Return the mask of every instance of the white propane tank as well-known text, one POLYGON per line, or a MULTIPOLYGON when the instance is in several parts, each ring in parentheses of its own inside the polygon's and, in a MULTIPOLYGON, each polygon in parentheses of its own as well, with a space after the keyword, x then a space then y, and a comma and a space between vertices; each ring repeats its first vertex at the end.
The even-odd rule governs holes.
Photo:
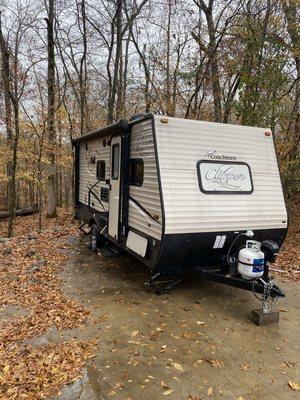
POLYGON ((260 242, 253 240, 246 240, 246 247, 240 250, 238 258, 238 271, 243 278, 248 279, 254 279, 262 276, 264 272, 264 253, 260 250, 261 246, 260 242))

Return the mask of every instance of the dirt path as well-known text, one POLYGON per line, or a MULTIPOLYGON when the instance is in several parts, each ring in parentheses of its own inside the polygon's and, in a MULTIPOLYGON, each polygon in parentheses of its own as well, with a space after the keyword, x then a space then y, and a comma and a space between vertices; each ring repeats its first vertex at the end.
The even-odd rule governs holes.
MULTIPOLYGON (((300 287, 296 282, 284 281, 280 282, 287 295, 286 299, 280 300, 281 318, 279 325, 258 328, 249 319, 250 311, 258 306, 252 294, 244 291, 193 279, 185 282, 170 295, 157 296, 143 285, 148 276, 144 267, 131 259, 108 260, 87 250, 83 240, 79 243, 71 238, 70 259, 61 275, 64 283, 63 291, 66 295, 76 299, 91 310, 87 326, 62 333, 63 339, 95 337, 99 339, 99 352, 85 370, 83 379, 62 390, 62 400, 93 400, 98 399, 135 400, 155 400, 168 398, 173 400, 224 399, 252 400, 265 399, 272 400, 299 399, 299 392, 290 387, 288 382, 300 384, 300 315, 299 310, 300 287)), ((40 342, 57 340, 58 333, 54 331, 39 338, 40 342)))

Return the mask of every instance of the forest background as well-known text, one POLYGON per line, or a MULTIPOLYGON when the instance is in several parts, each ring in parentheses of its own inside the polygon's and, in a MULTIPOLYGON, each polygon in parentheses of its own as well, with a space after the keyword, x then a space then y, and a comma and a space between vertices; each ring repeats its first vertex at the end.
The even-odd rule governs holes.
MULTIPOLYGON (((13 236, 16 209, 39 207, 41 216, 45 210, 50 218, 55 216, 59 207, 72 205, 73 177, 71 139, 84 133, 109 124, 123 117, 129 118, 138 113, 150 111, 178 117, 271 128, 275 137, 283 184, 286 197, 293 199, 300 190, 300 0, 50 0, 0 0, 0 210, 7 210, 10 215, 7 231, 8 236, 13 236)), ((37 227, 42 230, 42 217, 37 227)))

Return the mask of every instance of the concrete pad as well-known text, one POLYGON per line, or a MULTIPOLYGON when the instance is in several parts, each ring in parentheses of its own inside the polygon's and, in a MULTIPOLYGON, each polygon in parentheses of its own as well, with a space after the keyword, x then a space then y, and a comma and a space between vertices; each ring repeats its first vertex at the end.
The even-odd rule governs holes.
POLYGON ((198 280, 196 275, 188 275, 178 288, 170 294, 158 296, 143 284, 149 279, 147 268, 130 258, 108 259, 90 252, 83 242, 74 245, 70 254, 71 259, 61 274, 64 284, 63 290, 68 296, 77 298, 92 311, 86 327, 63 332, 63 339, 74 337, 81 338, 97 337, 99 341, 99 353, 88 365, 83 379, 68 388, 63 389, 62 400, 98 399, 129 400, 152 400, 169 399, 176 400, 201 399, 288 400, 299 399, 299 393, 289 388, 288 381, 300 383, 300 287, 297 283, 277 280, 288 296, 278 302, 281 316, 279 324, 257 327, 250 319, 251 310, 260 307, 252 293, 219 284, 198 280))

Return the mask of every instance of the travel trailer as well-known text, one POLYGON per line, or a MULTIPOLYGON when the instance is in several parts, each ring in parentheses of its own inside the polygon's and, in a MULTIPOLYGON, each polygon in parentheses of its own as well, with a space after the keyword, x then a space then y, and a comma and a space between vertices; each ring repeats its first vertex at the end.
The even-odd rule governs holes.
POLYGON ((273 136, 270 129, 183 119, 151 114, 142 114, 129 121, 123 119, 114 124, 79 137, 73 141, 75 152, 75 217, 89 226, 91 250, 98 250, 107 256, 119 255, 120 249, 131 254, 150 268, 152 277, 147 284, 155 287, 155 281, 162 275, 178 276, 188 268, 195 269, 207 279, 250 290, 265 295, 267 290, 272 298, 284 295, 278 286, 269 279, 269 263, 274 261, 287 233, 287 214, 280 177, 273 136))

